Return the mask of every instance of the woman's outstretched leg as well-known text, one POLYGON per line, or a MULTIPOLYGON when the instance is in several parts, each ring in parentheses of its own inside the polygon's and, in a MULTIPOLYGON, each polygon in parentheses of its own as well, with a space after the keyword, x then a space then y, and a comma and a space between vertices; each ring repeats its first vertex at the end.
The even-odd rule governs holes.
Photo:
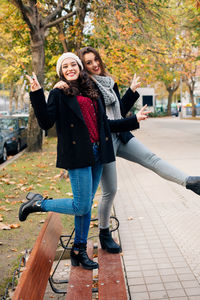
POLYGON ((176 183, 186 187, 186 188, 191 190, 200 195, 200 177, 190 176, 162 159, 152 152, 140 142, 135 138, 131 138, 127 144, 122 144, 122 142, 118 148, 117 155, 118 156, 131 161, 139 164, 151 170, 161 177, 165 179, 176 183))

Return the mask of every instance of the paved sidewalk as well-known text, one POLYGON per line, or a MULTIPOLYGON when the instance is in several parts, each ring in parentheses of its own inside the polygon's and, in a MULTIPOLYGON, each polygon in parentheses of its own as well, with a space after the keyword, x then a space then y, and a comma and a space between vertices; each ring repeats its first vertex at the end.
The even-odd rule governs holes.
MULTIPOLYGON (((119 188, 115 202, 115 208, 116 214, 120 221, 119 233, 123 250, 123 257, 130 299, 135 300, 149 299, 194 300, 200 300, 200 197, 183 187, 165 180, 142 166, 117 158, 118 172, 118 184, 119 188)), ((187 171, 193 175, 200 175, 200 139, 196 136, 197 131, 191 130, 172 129, 181 125, 189 127, 189 123, 177 123, 182 121, 172 119, 168 125, 169 120, 158 121, 149 120, 144 124, 144 129, 137 133, 137 137, 156 153, 184 171, 187 171), (163 126, 162 131, 156 130, 159 126, 163 126)))

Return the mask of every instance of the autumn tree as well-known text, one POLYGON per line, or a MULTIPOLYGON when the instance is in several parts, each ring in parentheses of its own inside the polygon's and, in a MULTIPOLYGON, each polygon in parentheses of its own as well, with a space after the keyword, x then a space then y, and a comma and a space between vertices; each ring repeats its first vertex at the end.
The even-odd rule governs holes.
MULTIPOLYGON (((9 0, 20 12, 23 20, 26 25, 28 31, 30 35, 30 41, 32 60, 32 69, 36 74, 38 78, 41 85, 45 84, 44 83, 44 77, 45 55, 45 41, 50 29, 51 28, 60 24, 66 20, 73 17, 77 13, 82 16, 80 10, 87 6, 89 1, 84 0, 82 1, 64 1, 60 0, 56 1, 41 1, 31 0, 27 1, 17 0, 9 0)), ((28 151, 36 151, 42 149, 42 132, 38 125, 38 124, 33 112, 31 108, 29 120, 28 141, 28 151)))
MULTIPOLYGON (((153 84, 157 81, 163 82, 168 93, 168 114, 171 115, 171 104, 173 97, 179 86, 180 78, 182 76, 183 66, 182 51, 184 44, 184 39, 181 35, 183 28, 182 16, 183 8, 182 1, 178 2, 174 0, 164 1, 119 1, 113 1, 107 0, 100 4, 99 9, 96 7, 96 14, 94 20, 94 36, 91 42, 98 48, 109 71, 116 79, 119 83, 128 85, 133 73, 140 75, 143 85, 153 84)), ((193 49, 193 43, 191 38, 188 43, 188 48, 193 49)))
POLYGON ((0 81, 9 92, 9 96, 10 102, 9 107, 12 112, 13 100, 14 98, 17 106, 19 91, 23 95, 22 89, 24 89, 24 68, 30 66, 30 50, 28 46, 29 42, 29 35, 26 29, 26 25, 21 21, 21 16, 12 5, 8 4, 7 1, 2 0, 0 6, 0 53, 1 51, 0 60, 0 64, 1 74, 0 81))
POLYGON ((180 17, 182 21, 182 30, 181 34, 183 38, 182 55, 181 53, 182 61, 182 77, 188 88, 189 93, 190 97, 190 101, 192 105, 192 116, 195 117, 196 115, 196 111, 194 95, 195 86, 198 80, 199 80, 198 76, 200 68, 200 57, 199 50, 200 32, 199 28, 200 22, 199 23, 200 12, 199 1, 190 0, 186 0, 182 2, 180 13, 180 17))

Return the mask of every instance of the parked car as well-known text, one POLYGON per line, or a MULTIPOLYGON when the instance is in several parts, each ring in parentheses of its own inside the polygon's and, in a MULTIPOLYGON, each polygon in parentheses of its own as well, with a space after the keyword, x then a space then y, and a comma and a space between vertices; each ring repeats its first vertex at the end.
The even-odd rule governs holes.
POLYGON ((0 162, 5 162, 7 159, 7 152, 6 141, 6 137, 5 139, 4 135, 0 134, 0 162))
POLYGON ((0 111, 0 116, 4 116, 7 115, 5 116, 9 115, 9 112, 7 111, 0 111))
POLYGON ((6 140, 6 145, 7 153, 17 153, 23 148, 27 145, 27 123, 28 123, 27 119, 23 117, 3 116, 4 117, 0 117, 0 134, 3 135, 6 140))

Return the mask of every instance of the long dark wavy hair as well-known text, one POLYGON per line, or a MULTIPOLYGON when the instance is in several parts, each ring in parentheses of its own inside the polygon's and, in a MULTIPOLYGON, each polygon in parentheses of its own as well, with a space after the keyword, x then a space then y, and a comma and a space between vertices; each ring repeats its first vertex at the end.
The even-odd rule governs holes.
POLYGON ((85 54, 89 53, 93 53, 98 60, 100 65, 101 70, 101 74, 102 76, 106 76, 109 75, 108 72, 106 72, 104 64, 98 51, 93 48, 94 47, 88 46, 83 48, 78 51, 78 55, 81 60, 83 64, 85 69, 87 70, 87 67, 85 63, 84 56, 85 54))
POLYGON ((80 67, 79 66, 80 72, 80 74, 77 80, 70 81, 66 80, 63 74, 62 70, 60 70, 60 80, 61 80, 67 83, 68 87, 63 88, 65 94, 74 96, 81 95, 95 100, 99 98, 99 94, 95 87, 93 82, 89 76, 86 71, 80 69, 80 67))

